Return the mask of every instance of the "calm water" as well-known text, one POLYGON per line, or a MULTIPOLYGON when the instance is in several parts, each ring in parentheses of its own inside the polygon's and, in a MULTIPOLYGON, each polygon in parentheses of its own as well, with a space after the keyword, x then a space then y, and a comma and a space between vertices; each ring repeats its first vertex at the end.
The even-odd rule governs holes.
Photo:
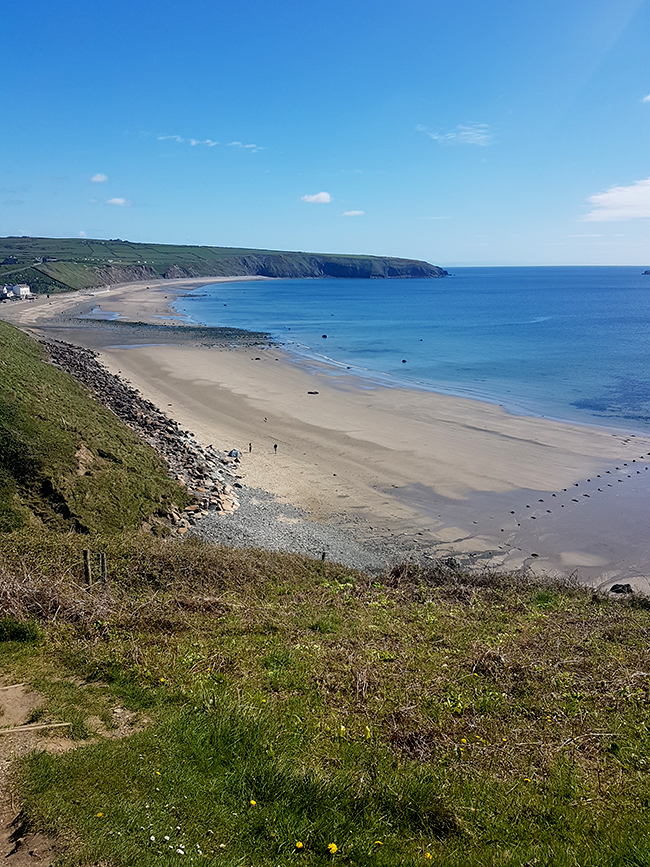
POLYGON ((328 358, 347 367, 387 375, 388 381, 496 401, 515 411, 609 425, 647 432, 650 428, 650 276, 643 276, 641 267, 544 267, 536 268, 461 268, 445 279, 339 280, 292 280, 223 284, 202 288, 175 303, 176 309, 194 322, 266 331, 299 353, 328 358))

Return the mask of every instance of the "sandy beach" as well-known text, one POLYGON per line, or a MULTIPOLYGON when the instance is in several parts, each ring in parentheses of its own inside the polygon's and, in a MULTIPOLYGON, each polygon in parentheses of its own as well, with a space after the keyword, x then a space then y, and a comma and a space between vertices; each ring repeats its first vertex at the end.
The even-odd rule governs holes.
POLYGON ((210 341, 181 339, 182 328, 157 329, 153 336, 134 331, 125 342, 124 329, 80 317, 115 315, 132 322, 178 325, 179 320, 169 306, 179 294, 218 279, 193 280, 130 285, 0 305, 0 316, 38 335, 61 339, 99 351, 105 366, 126 379, 205 444, 241 450, 245 482, 302 507, 318 520, 348 522, 368 537, 411 537, 437 557, 461 557, 467 562, 572 574, 600 588, 622 581, 650 593, 650 548, 645 519, 650 501, 650 439, 621 431, 514 415, 491 403, 385 385, 347 371, 294 356, 275 345, 253 341, 248 345, 204 345, 210 341))

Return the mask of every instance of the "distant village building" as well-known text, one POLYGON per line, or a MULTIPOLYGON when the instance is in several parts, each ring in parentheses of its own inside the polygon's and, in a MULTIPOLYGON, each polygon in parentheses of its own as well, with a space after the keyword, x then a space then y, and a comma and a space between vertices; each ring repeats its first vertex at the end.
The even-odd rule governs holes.
POLYGON ((12 285, 3 285, 0 289, 0 300, 10 300, 27 299, 33 297, 31 291, 30 286, 26 284, 16 284, 12 285))

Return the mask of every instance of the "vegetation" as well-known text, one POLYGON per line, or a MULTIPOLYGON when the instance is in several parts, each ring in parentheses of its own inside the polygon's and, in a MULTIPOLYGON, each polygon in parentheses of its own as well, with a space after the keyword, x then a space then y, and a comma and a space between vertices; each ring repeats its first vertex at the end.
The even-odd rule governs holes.
POLYGON ((28 827, 53 834, 66 845, 60 864, 69 867, 162 867, 183 858, 196 865, 393 865, 606 867, 650 864, 650 838, 645 817, 650 806, 650 601, 633 596, 614 601, 572 584, 490 573, 467 573, 443 564, 424 571, 408 564, 374 578, 326 561, 147 536, 136 531, 149 513, 186 498, 155 454, 68 376, 44 361, 40 345, 0 322, 0 528, 0 675, 6 683, 26 683, 45 700, 30 716, 44 747, 64 730, 73 749, 63 753, 36 750, 13 765, 13 789, 28 827), (85 552, 107 564, 108 578, 87 584, 85 552))
POLYGON ((108 557, 110 584, 82 587, 81 539, 11 535, 0 548, 0 606, 13 620, 40 623, 42 641, 4 643, 0 664, 16 678, 29 678, 45 697, 44 718, 71 722, 78 747, 63 755, 32 753, 19 767, 18 785, 29 824, 63 835, 70 845, 64 864, 165 865, 185 855, 193 863, 237 865, 290 864, 409 865, 642 865, 650 859, 646 814, 649 804, 650 611, 643 600, 612 601, 572 585, 527 583, 521 576, 471 575, 441 567, 426 572, 402 566, 378 581, 334 564, 292 556, 151 539, 96 541, 108 557), (117 710, 130 718, 129 737, 114 737, 117 710))
POLYGON ((387 257, 324 254, 232 248, 132 243, 124 240, 56 239, 22 237, 0 239, 0 264, 0 282, 26 282, 37 292, 59 292, 138 280, 184 277, 255 275, 278 277, 386 277, 401 276, 438 277, 447 274, 442 269, 422 261, 387 257))
POLYGON ((45 362, 42 346, 9 325, 0 321, 0 532, 16 529, 27 524, 46 524, 60 529, 71 528, 81 532, 119 532, 136 529, 154 512, 165 512, 172 502, 184 506, 190 500, 184 489, 168 477, 166 466, 156 453, 111 413, 100 405, 70 376, 45 362))

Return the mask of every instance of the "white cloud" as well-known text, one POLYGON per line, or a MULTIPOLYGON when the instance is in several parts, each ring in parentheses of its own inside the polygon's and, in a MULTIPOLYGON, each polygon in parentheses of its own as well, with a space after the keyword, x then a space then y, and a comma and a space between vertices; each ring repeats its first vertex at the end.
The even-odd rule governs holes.
POLYGON ((365 211, 361 210, 349 210, 351 211, 347 211, 343 212, 342 216, 352 217, 357 216, 361 216, 365 215, 365 211))
POLYGON ((465 144, 481 146, 487 146, 493 137, 488 124, 473 122, 465 124, 459 124, 453 132, 444 133, 432 132, 422 125, 418 125, 416 129, 427 134, 433 140, 437 141, 442 144, 465 144))
POLYGON ((644 180, 638 181, 629 186, 614 186, 603 192, 589 197, 588 200, 594 209, 580 219, 585 222, 606 222, 621 221, 642 218, 650 218, 650 177, 644 180))
POLYGON ((219 142, 208 139, 202 140, 190 139, 188 143, 192 146, 202 145, 204 146, 211 147, 218 146, 219 142))
POLYGON ((239 141, 235 141, 228 143, 228 147, 235 147, 241 149, 248 150, 252 153, 255 153, 265 149, 264 147, 261 147, 254 144, 244 144, 239 141))
POLYGON ((91 182, 96 183, 106 183, 109 179, 107 175, 102 173, 97 173, 91 178, 91 182))
POLYGON ((178 143, 184 143, 185 139, 180 136, 176 135, 160 135, 156 137, 158 141, 170 140, 175 141, 178 143))
POLYGON ((121 207, 127 207, 131 205, 131 201, 124 198, 118 197, 107 200, 106 204, 121 207))
POLYGON ((643 102, 650 102, 650 94, 649 94, 643 98, 642 101, 643 102))
POLYGON ((327 192, 323 191, 316 194, 310 195, 305 195, 301 197, 301 201, 312 203, 330 203, 332 200, 332 196, 327 192))
POLYGON ((85 231, 84 230, 80 230, 78 234, 78 235, 80 238, 84 238, 87 236, 85 231))

